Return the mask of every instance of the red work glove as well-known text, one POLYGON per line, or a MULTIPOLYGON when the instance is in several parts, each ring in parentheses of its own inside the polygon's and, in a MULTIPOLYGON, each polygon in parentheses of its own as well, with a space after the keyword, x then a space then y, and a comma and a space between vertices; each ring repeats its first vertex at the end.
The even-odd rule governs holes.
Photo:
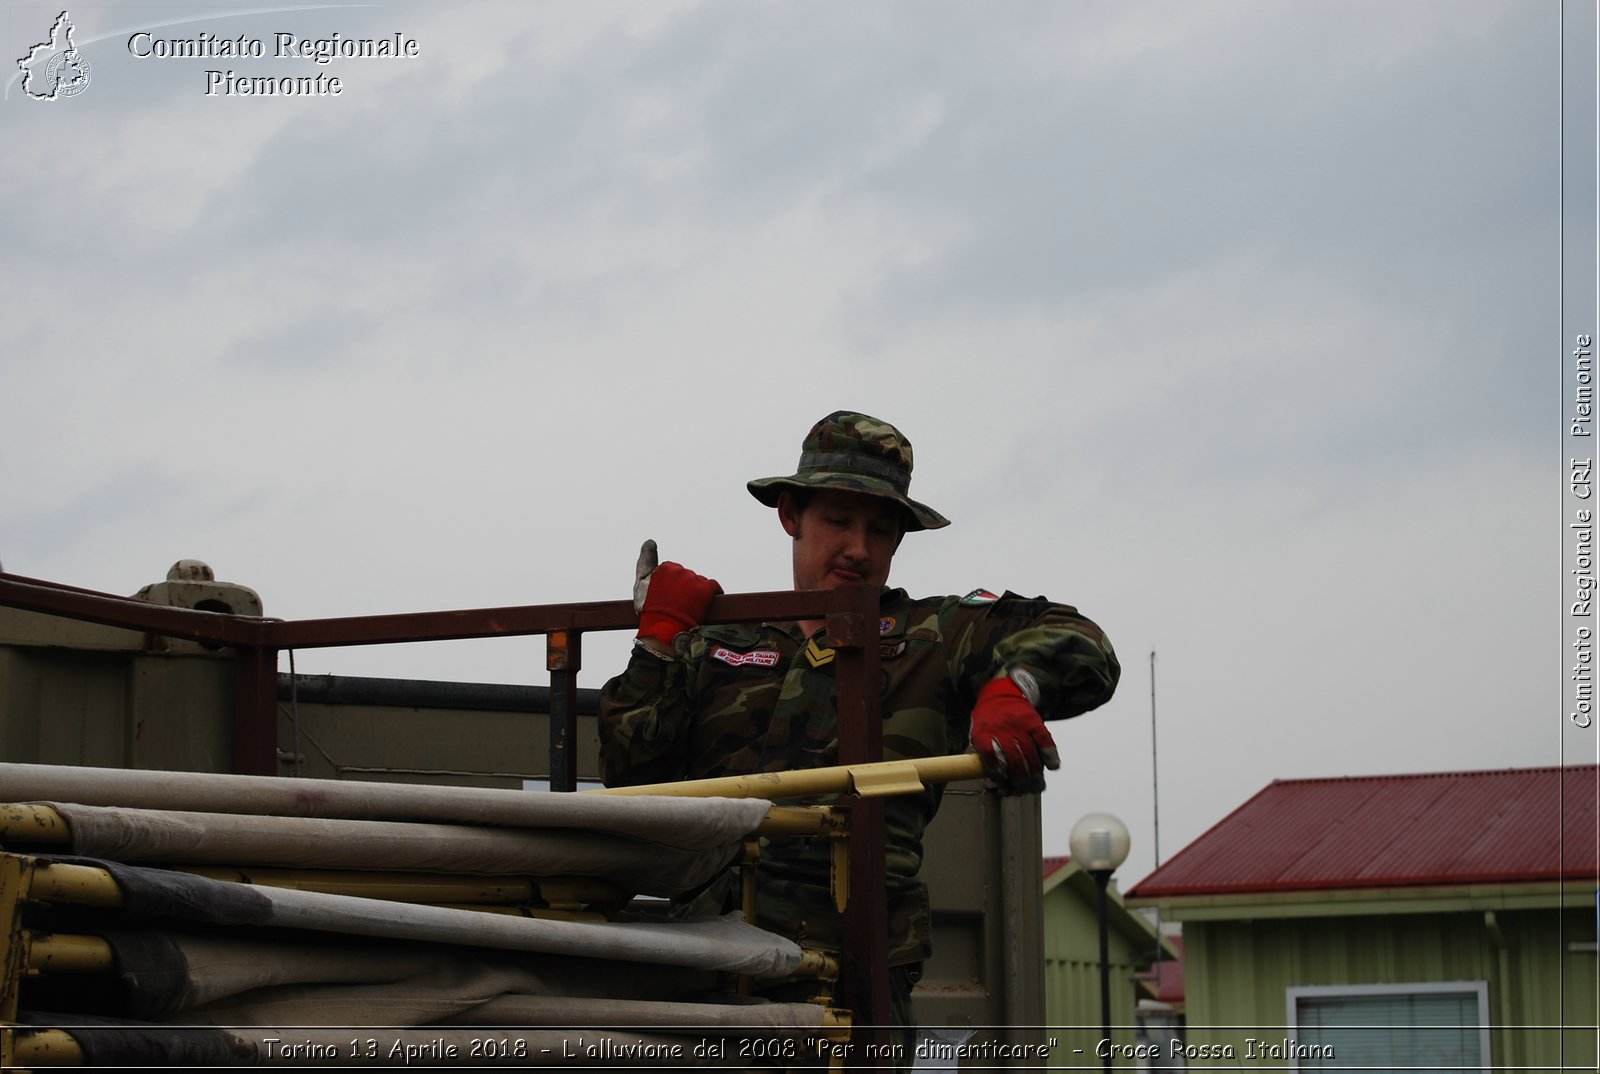
POLYGON ((655 640, 670 649, 677 634, 700 625, 713 598, 722 592, 720 585, 714 580, 702 576, 669 560, 658 565, 648 577, 648 587, 643 597, 638 637, 655 640))
POLYGON ((1007 675, 990 680, 980 691, 971 718, 971 743, 982 760, 986 773, 1005 794, 1037 793, 1044 789, 1044 768, 1057 769, 1060 763, 1053 739, 1037 711, 1017 684, 1007 675))

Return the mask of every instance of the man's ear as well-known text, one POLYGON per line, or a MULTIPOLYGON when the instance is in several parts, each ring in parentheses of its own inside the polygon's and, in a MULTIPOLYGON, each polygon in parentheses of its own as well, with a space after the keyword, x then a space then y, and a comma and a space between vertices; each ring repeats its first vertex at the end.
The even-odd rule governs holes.
POLYGON ((795 498, 790 491, 780 491, 777 507, 779 519, 786 533, 792 538, 797 538, 800 530, 800 512, 797 508, 795 498))

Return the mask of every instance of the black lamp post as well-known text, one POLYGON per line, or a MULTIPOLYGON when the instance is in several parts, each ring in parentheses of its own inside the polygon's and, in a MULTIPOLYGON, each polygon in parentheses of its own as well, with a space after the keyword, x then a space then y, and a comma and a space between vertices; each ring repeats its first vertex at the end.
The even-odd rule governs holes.
POLYGON ((1112 1071, 1110 979, 1108 928, 1108 884, 1115 870, 1125 861, 1130 849, 1130 837, 1126 826, 1114 816, 1104 813, 1093 813, 1082 818, 1073 828, 1069 838, 1069 846, 1073 860, 1093 877, 1097 887, 1099 948, 1100 991, 1105 1071, 1112 1071))

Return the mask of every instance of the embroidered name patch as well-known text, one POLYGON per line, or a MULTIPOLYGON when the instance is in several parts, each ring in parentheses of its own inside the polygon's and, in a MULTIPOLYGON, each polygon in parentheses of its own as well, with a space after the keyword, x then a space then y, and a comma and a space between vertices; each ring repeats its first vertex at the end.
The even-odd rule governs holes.
POLYGON ((756 650, 748 652, 738 652, 718 645, 711 653, 711 657, 735 667, 748 664, 764 667, 777 666, 781 654, 775 650, 756 650))

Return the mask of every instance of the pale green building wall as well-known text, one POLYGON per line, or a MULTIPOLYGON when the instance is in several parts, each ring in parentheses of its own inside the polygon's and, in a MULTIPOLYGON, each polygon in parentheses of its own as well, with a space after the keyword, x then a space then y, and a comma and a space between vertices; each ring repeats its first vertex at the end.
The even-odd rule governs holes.
MULTIPOLYGON (((1281 1039, 1287 1021, 1286 990, 1292 986, 1463 981, 1487 981, 1492 1061, 1496 1070, 1520 1067, 1592 1071, 1596 1069, 1596 915, 1592 903, 1586 908, 1496 911, 1492 922, 1480 911, 1225 921, 1188 921, 1184 926, 1188 1044, 1230 1044, 1243 1056, 1246 1037, 1281 1039), (1247 1026, 1252 1029, 1209 1028, 1247 1026)), ((1222 1069, 1234 1064, 1191 1061, 1192 1069, 1222 1069)))
MULTIPOLYGON (((1057 1044, 1050 1053, 1051 1067, 1100 1069, 1095 1047, 1101 1038, 1100 989, 1097 910, 1092 892, 1087 896, 1064 882, 1046 894, 1044 902, 1044 958, 1046 1023, 1057 1044)), ((1136 972, 1150 964, 1154 954, 1154 939, 1133 938, 1113 927, 1108 942, 1111 966, 1112 1040, 1118 1045, 1132 1046, 1135 1039, 1136 972)))

